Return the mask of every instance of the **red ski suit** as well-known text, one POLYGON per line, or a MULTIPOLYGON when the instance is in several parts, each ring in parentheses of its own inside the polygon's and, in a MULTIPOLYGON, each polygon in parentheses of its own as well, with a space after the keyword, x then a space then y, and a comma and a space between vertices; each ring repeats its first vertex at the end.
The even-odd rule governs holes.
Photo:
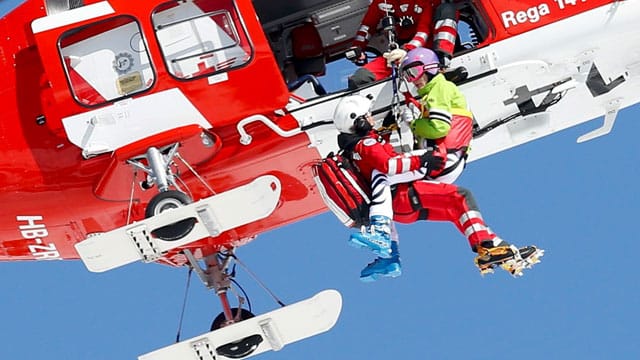
MULTIPOLYGON (((436 51, 447 55, 450 59, 453 54, 457 32, 457 13, 454 5, 445 2, 441 8, 441 0, 374 0, 369 6, 354 40, 353 45, 365 50, 369 40, 376 31, 381 19, 389 14, 395 18, 395 25, 396 40, 404 49, 408 51, 417 47, 429 47, 436 51), (436 13, 434 18, 434 9, 436 13)), ((372 73, 376 81, 391 76, 391 70, 383 57, 378 57, 363 66, 372 73)))
POLYGON ((428 0, 374 0, 370 5, 362 20, 361 25, 356 35, 353 45, 365 50, 371 36, 375 34, 382 18, 388 15, 394 16, 395 24, 396 41, 401 44, 405 44, 410 49, 417 47, 426 47, 432 25, 433 11, 441 2, 438 0, 432 1, 428 0))
MULTIPOLYGON (((393 194, 393 220, 403 223, 412 223, 418 220, 451 221, 467 239, 473 250, 482 241, 495 239, 496 235, 490 231, 484 222, 471 192, 464 188, 455 185, 431 181, 414 181, 416 182, 396 184, 393 194)), ((418 169, 423 165, 420 156, 412 156, 405 154, 399 154, 394 151, 393 147, 375 132, 375 130, 363 137, 347 134, 340 134, 338 141, 341 148, 351 153, 351 158, 354 164, 367 179, 371 179, 374 170, 390 175, 418 169)))
POLYGON ((355 165, 366 179, 371 179, 373 170, 377 170, 386 175, 393 175, 419 169, 422 165, 420 156, 415 156, 407 154, 400 154, 396 153, 392 146, 374 131, 370 131, 369 134, 361 138, 355 145, 352 152, 352 158, 355 165))
POLYGON ((497 236, 486 225, 479 210, 472 194, 468 189, 451 184, 428 181, 414 181, 416 182, 397 184, 393 194, 393 202, 394 220, 401 223, 412 223, 419 220, 444 221, 451 221, 456 227, 468 240, 471 247, 475 252, 477 245, 486 240, 493 240, 497 236))

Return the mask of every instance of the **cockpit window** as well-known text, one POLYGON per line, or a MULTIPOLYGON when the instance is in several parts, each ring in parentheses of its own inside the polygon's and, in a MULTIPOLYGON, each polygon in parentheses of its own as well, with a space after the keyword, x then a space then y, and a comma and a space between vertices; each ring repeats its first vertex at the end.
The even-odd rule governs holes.
POLYGON ((141 92, 151 87, 154 81, 155 77, 139 25, 133 17, 127 16, 118 16, 112 18, 68 31, 62 34, 59 40, 59 49, 69 84, 74 97, 81 104, 87 106, 96 106, 141 92))
POLYGON ((251 59, 251 48, 239 16, 231 0, 189 0, 187 1, 173 1, 162 4, 156 8, 152 16, 153 25, 169 72, 174 76, 181 79, 191 79, 226 71, 243 65, 251 59))

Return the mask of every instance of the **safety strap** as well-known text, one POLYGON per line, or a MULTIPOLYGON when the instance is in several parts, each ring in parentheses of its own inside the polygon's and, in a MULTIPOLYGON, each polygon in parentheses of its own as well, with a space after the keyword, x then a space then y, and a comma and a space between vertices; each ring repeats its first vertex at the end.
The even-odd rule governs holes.
MULTIPOLYGON (((436 177, 444 176, 450 173, 456 169, 460 164, 462 162, 467 160, 468 154, 468 147, 463 147, 460 149, 450 149, 446 152, 449 153, 454 153, 458 151, 462 151, 463 155, 460 157, 458 159, 455 163, 450 166, 446 168, 440 173, 436 177)), ((463 165, 466 166, 466 161, 463 165)))
POLYGON ((421 103, 416 99, 407 91, 408 92, 403 92, 403 94, 405 98, 405 103, 408 104, 410 103, 414 105, 418 109, 422 109, 421 104, 421 103))
POLYGON ((423 208, 420 199, 417 194, 413 183, 410 183, 408 187, 408 192, 407 192, 411 205, 411 206, 414 211, 418 211, 423 208))

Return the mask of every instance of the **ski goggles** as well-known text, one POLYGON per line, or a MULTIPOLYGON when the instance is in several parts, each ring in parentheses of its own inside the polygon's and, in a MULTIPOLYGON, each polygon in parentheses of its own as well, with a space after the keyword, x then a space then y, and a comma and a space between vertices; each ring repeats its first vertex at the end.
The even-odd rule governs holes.
POLYGON ((434 64, 424 65, 420 62, 416 62, 406 65, 402 70, 402 75, 408 82, 413 82, 419 79, 424 73, 426 71, 433 74, 433 70, 437 71, 438 67, 438 64, 434 64))

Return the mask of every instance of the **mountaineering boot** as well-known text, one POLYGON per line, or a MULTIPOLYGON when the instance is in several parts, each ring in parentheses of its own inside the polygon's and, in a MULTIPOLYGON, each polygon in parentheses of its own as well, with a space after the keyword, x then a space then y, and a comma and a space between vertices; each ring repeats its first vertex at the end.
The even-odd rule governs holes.
POLYGON ((535 264, 541 261, 538 259, 544 255, 544 250, 538 248, 534 246, 527 246, 520 248, 502 241, 495 245, 492 241, 483 241, 477 248, 478 255, 474 260, 482 275, 489 273, 493 273, 493 268, 497 265, 515 277, 522 276, 522 271, 526 268, 530 268, 535 264))
POLYGON ((391 246, 391 257, 387 259, 379 257, 369 264, 361 271, 360 280, 364 282, 372 282, 382 277, 398 277, 402 273, 397 241, 392 241, 391 246))
POLYGON ((382 258, 391 258, 391 240, 390 236, 391 228, 391 219, 388 217, 380 215, 373 215, 370 219, 371 224, 368 229, 364 227, 362 228, 361 232, 352 234, 349 240, 349 245, 360 248, 367 248, 374 252, 378 256, 382 258))

